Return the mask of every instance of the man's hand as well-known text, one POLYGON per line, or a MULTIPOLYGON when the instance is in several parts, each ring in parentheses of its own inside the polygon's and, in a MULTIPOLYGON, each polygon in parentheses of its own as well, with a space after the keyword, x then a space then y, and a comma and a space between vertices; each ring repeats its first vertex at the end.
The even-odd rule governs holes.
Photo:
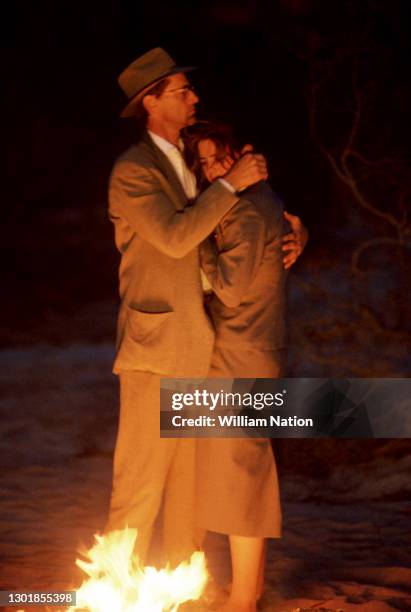
POLYGON ((249 186, 262 180, 266 180, 268 177, 266 160, 263 155, 247 152, 237 160, 230 170, 223 178, 230 183, 236 192, 241 192, 249 186))
POLYGON ((296 261, 306 246, 308 239, 308 232, 298 216, 292 215, 285 211, 284 212, 284 216, 291 226, 292 232, 284 236, 282 240, 283 244, 282 251, 288 252, 283 259, 285 269, 289 269, 296 261))

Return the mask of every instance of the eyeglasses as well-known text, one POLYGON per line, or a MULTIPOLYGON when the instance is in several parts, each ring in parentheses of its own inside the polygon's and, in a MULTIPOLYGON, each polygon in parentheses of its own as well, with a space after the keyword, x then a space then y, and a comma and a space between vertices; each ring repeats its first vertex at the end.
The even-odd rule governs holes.
POLYGON ((169 90, 165 90, 162 95, 163 95, 180 92, 182 93, 184 98, 187 98, 190 92, 196 95, 197 93, 195 87, 191 84, 189 83, 179 88, 169 90))

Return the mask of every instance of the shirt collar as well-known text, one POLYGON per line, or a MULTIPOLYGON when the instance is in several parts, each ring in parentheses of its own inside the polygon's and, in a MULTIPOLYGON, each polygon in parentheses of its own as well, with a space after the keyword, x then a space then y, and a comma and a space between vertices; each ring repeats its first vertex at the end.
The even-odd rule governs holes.
POLYGON ((171 150, 175 150, 177 148, 181 153, 184 149, 184 144, 181 138, 179 140, 178 147, 177 147, 164 138, 156 134, 149 130, 147 130, 150 136, 154 142, 162 151, 167 156, 171 150))

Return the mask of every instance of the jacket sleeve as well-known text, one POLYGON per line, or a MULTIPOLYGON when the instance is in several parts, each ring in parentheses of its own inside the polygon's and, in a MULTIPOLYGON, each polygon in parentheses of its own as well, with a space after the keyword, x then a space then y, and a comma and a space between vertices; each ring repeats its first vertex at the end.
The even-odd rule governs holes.
POLYGON ((228 307, 234 307, 238 305, 247 291, 255 276, 262 260, 265 242, 265 223, 263 218, 252 203, 243 197, 225 219, 222 230, 222 243, 218 249, 214 239, 209 239, 201 244, 200 250, 201 266, 218 298, 228 307))
POLYGON ((116 164, 111 177, 109 191, 110 213, 114 219, 117 215, 124 218, 134 232, 160 251, 173 258, 182 258, 205 239, 214 229, 227 211, 238 201, 238 196, 233 194, 219 182, 213 184, 197 198, 194 205, 178 211, 166 193, 159 180, 152 171, 130 160, 122 160, 116 164))

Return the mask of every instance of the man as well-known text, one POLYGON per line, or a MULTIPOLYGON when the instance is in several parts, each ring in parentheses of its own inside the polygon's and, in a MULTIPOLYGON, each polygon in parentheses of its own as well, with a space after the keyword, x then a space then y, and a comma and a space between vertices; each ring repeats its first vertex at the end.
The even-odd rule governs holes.
POLYGON ((164 50, 157 47, 136 60, 120 75, 119 82, 129 101, 121 116, 136 116, 142 129, 139 142, 131 147, 117 160, 111 176, 109 194, 109 213, 115 227, 115 240, 121 255, 119 276, 121 303, 118 321, 117 350, 114 368, 120 379, 120 420, 114 460, 113 489, 107 531, 128 526, 138 528, 137 551, 143 563, 149 546, 153 524, 163 500, 164 514, 164 542, 168 561, 175 564, 189 557, 195 547, 193 516, 194 449, 195 439, 159 439, 159 382, 161 376, 182 377, 205 377, 209 369, 214 333, 203 307, 203 297, 197 248, 238 200, 237 192, 267 177, 266 164, 262 156, 249 153, 238 160, 223 179, 217 181, 190 204, 196 190, 194 178, 188 171, 181 156, 180 129, 195 122, 195 106, 198 100, 186 77, 189 68, 178 67, 164 50))

